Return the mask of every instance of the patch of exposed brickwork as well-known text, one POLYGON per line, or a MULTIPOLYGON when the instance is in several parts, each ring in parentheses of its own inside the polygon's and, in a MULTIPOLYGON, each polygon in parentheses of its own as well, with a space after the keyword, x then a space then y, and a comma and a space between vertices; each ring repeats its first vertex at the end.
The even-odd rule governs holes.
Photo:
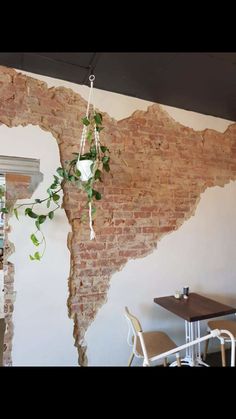
MULTIPOLYGON (((5 226, 4 249, 3 265, 4 275, 4 308, 6 328, 4 338, 3 366, 12 366, 12 348, 14 333, 13 315, 15 298, 16 298, 16 293, 14 289, 14 276, 15 272, 13 263, 8 260, 11 254, 15 252, 14 244, 9 240, 8 235, 11 228, 9 222, 11 216, 5 213, 5 226)), ((14 206, 17 199, 21 199, 30 198, 32 194, 29 189, 30 185, 30 176, 12 173, 7 173, 5 178, 6 180, 6 199, 7 207, 14 206)))
MULTIPOLYGON (((232 124, 224 134, 209 129, 199 132, 175 122, 160 106, 155 104, 146 111, 137 111, 128 118, 118 122, 104 113, 104 122, 105 130, 101 132, 101 138, 104 144, 108 145, 111 152, 111 173, 104 177, 104 182, 99 188, 104 197, 99 203, 95 222, 96 240, 90 242, 88 225, 81 222, 81 211, 86 198, 70 184, 64 186, 64 207, 73 232, 68 235, 68 244, 71 254, 68 307, 70 317, 74 319, 74 336, 79 355, 80 364, 86 365, 86 346, 84 340, 84 334, 95 317, 98 309, 105 303, 111 275, 125 265, 129 259, 144 257, 152 251, 163 236, 177 229, 194 213, 201 195, 208 186, 224 186, 228 181, 236 179, 236 124, 232 124)), ((62 163, 72 157, 72 152, 78 152, 81 131, 81 120, 86 110, 86 103, 80 95, 67 88, 48 88, 46 83, 21 74, 9 68, 0 67, 0 122, 10 127, 32 124, 52 133, 58 144, 62 163)))

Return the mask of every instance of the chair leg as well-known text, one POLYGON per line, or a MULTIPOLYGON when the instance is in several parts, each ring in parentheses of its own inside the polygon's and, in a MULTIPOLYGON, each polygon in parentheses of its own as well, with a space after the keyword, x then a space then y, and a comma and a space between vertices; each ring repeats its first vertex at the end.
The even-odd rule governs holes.
POLYGON ((167 367, 167 358, 164 358, 164 362, 163 363, 164 367, 167 367))
POLYGON ((181 364, 180 357, 176 355, 176 360, 178 368, 179 367, 181 367, 181 364))
POLYGON ((210 339, 208 339, 207 341, 206 339, 205 346, 203 355, 203 359, 205 362, 207 354, 208 350, 209 342, 210 339))
POLYGON ((132 352, 129 358, 128 362, 128 366, 131 366, 134 356, 134 353, 132 352))
POLYGON ((226 367, 226 362, 225 351, 225 347, 224 343, 221 343, 221 350, 222 364, 223 367, 226 367))

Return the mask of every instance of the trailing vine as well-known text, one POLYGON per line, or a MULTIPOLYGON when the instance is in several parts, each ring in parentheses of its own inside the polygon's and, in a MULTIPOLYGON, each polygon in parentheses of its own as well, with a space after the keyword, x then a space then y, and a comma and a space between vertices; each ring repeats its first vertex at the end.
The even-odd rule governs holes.
POLYGON ((1 208, 0 212, 5 213, 13 213, 18 221, 20 216, 19 209, 25 207, 24 215, 34 221, 35 231, 29 236, 33 244, 38 250, 33 253, 35 254, 29 256, 31 260, 41 260, 46 250, 46 240, 42 229, 42 225, 47 220, 54 220, 55 212, 61 207, 60 200, 60 193, 63 189, 65 182, 70 182, 77 188, 83 190, 87 195, 87 202, 86 207, 90 207, 92 218, 94 217, 96 210, 95 201, 103 198, 100 192, 96 190, 94 185, 98 182, 102 182, 102 177, 103 171, 110 172, 110 152, 108 148, 100 144, 99 133, 104 128, 102 125, 102 115, 94 111, 82 119, 82 122, 84 127, 83 132, 86 134, 83 141, 87 140, 88 148, 87 152, 83 153, 71 153, 75 156, 70 160, 65 162, 64 167, 59 167, 53 177, 53 181, 47 189, 47 194, 45 198, 39 198, 35 199, 31 202, 22 203, 17 205, 12 208, 6 206, 1 208), (78 161, 88 160, 92 161, 91 168, 91 175, 89 179, 85 181, 81 180, 81 172, 78 168, 78 161), (40 204, 46 204, 48 210, 45 214, 45 206, 43 213, 39 211, 40 204))

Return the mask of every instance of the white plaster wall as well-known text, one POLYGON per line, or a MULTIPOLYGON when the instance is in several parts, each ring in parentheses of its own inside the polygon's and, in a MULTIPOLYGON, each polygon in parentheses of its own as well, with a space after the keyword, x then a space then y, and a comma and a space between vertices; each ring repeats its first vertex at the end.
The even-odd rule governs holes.
MULTIPOLYGON (((67 309, 68 288, 67 281, 69 275, 70 255, 66 245, 68 233, 70 229, 64 210, 58 210, 53 221, 48 221, 42 225, 47 241, 47 247, 46 252, 41 262, 29 260, 29 253, 33 254, 36 250, 30 240, 30 236, 35 230, 33 223, 23 215, 20 222, 13 216, 10 223, 12 231, 8 238, 14 243, 16 251, 9 259, 15 264, 15 283, 16 297, 13 316, 14 328, 13 349, 12 354, 13 366, 70 366, 77 365, 77 351, 74 346, 73 331, 73 320, 68 318, 67 309)), ((40 170, 44 175, 44 179, 35 192, 31 199, 46 197, 45 191, 52 182, 55 171, 60 165, 58 145, 51 134, 42 130, 38 127, 32 126, 9 128, 1 124, 0 129, 0 154, 4 155, 35 158, 40 159, 40 170)))
MULTIPOLYGON (((236 282, 234 278, 236 272, 235 243, 236 221, 234 209, 236 205, 236 183, 231 182, 223 188, 216 187, 209 189, 203 194, 195 215, 185 222, 179 230, 164 237, 159 244, 157 250, 145 258, 129 261, 122 271, 116 273, 112 279, 107 302, 100 310, 95 320, 87 331, 86 340, 88 347, 88 357, 89 365, 126 365, 129 354, 129 349, 126 342, 127 328, 123 313, 125 304, 141 319, 144 329, 154 329, 165 330, 175 339, 178 344, 182 343, 184 338, 184 324, 182 320, 153 303, 153 298, 157 296, 169 295, 185 284, 189 284, 190 289, 229 304, 236 305, 236 282)), ((96 89, 95 94, 96 106, 117 119, 125 118, 138 109, 146 110, 151 103, 146 101, 96 89)), ((217 118, 166 106, 163 106, 176 121, 198 130, 209 128, 224 132, 231 122, 217 118)), ((89 88, 68 82, 22 71, 23 73, 47 82, 49 86, 63 86, 68 87, 79 93, 87 100, 89 88)), ((51 280, 49 276, 51 262, 48 258, 45 262, 45 269, 44 274, 47 278, 42 292, 46 295, 50 292, 51 280)), ((20 316, 27 318, 27 304, 21 305, 21 309, 15 312, 15 320, 20 324, 20 316)), ((33 271, 33 266, 26 261, 23 265, 24 250, 21 256, 21 265, 23 270, 28 269, 28 277, 33 271)), ((25 284, 23 292, 28 293, 29 300, 34 291, 25 284)), ((17 334, 15 340, 14 357, 19 357, 19 349, 16 345, 17 339, 17 334)), ((69 322, 67 333, 72 335, 72 327, 69 322)), ((45 327, 44 334, 49 328, 49 320, 45 327)), ((60 318, 54 327, 60 328, 60 318)), ((39 323, 39 311, 35 318, 39 323)), ((51 245, 55 249, 56 244, 54 240, 51 245)), ((39 275, 39 264, 35 272, 39 275)), ((68 269, 64 276, 64 281, 68 274, 68 269)), ((133 363, 140 366, 139 360, 133 363)), ((52 234, 58 234, 54 228, 52 234)), ((56 257, 56 266, 60 259, 56 257)), ((23 317, 20 325, 23 329, 23 317)), ((19 292, 17 298, 20 305, 19 292)), ((206 325, 203 321, 203 331, 206 325)), ((48 314, 52 309, 48 307, 48 314)), ((40 350, 35 346, 35 351, 40 350)))

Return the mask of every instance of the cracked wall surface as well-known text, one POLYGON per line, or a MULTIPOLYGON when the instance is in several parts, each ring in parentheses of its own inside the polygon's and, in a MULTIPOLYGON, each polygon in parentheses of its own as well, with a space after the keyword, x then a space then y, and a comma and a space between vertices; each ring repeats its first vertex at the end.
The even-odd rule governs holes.
MULTIPOLYGON (((209 186, 223 186, 231 180, 236 180, 236 124, 232 124, 223 134, 213 130, 195 131, 176 122, 158 104, 150 106, 146 111, 136 111, 128 118, 118 121, 103 113, 103 124, 105 128, 101 133, 101 140, 111 150, 111 173, 104 176, 104 181, 98 188, 103 195, 103 199, 96 204, 98 209, 94 225, 96 240, 90 242, 88 225, 81 222, 81 213, 86 199, 82 192, 78 191, 71 185, 65 185, 63 205, 73 231, 68 236, 68 244, 71 254, 68 307, 69 316, 74 319, 74 336, 79 355, 79 363, 86 366, 86 346, 83 340, 85 332, 106 300, 110 279, 113 273, 121 269, 129 259, 144 257, 152 251, 163 236, 175 230, 194 213, 202 192, 209 186)), ((48 88, 46 83, 22 74, 6 67, 0 67, 0 122, 10 127, 32 124, 50 132, 56 138, 60 152, 61 163, 71 158, 73 153, 78 151, 82 126, 81 119, 86 111, 86 101, 70 89, 62 87, 48 88)))

